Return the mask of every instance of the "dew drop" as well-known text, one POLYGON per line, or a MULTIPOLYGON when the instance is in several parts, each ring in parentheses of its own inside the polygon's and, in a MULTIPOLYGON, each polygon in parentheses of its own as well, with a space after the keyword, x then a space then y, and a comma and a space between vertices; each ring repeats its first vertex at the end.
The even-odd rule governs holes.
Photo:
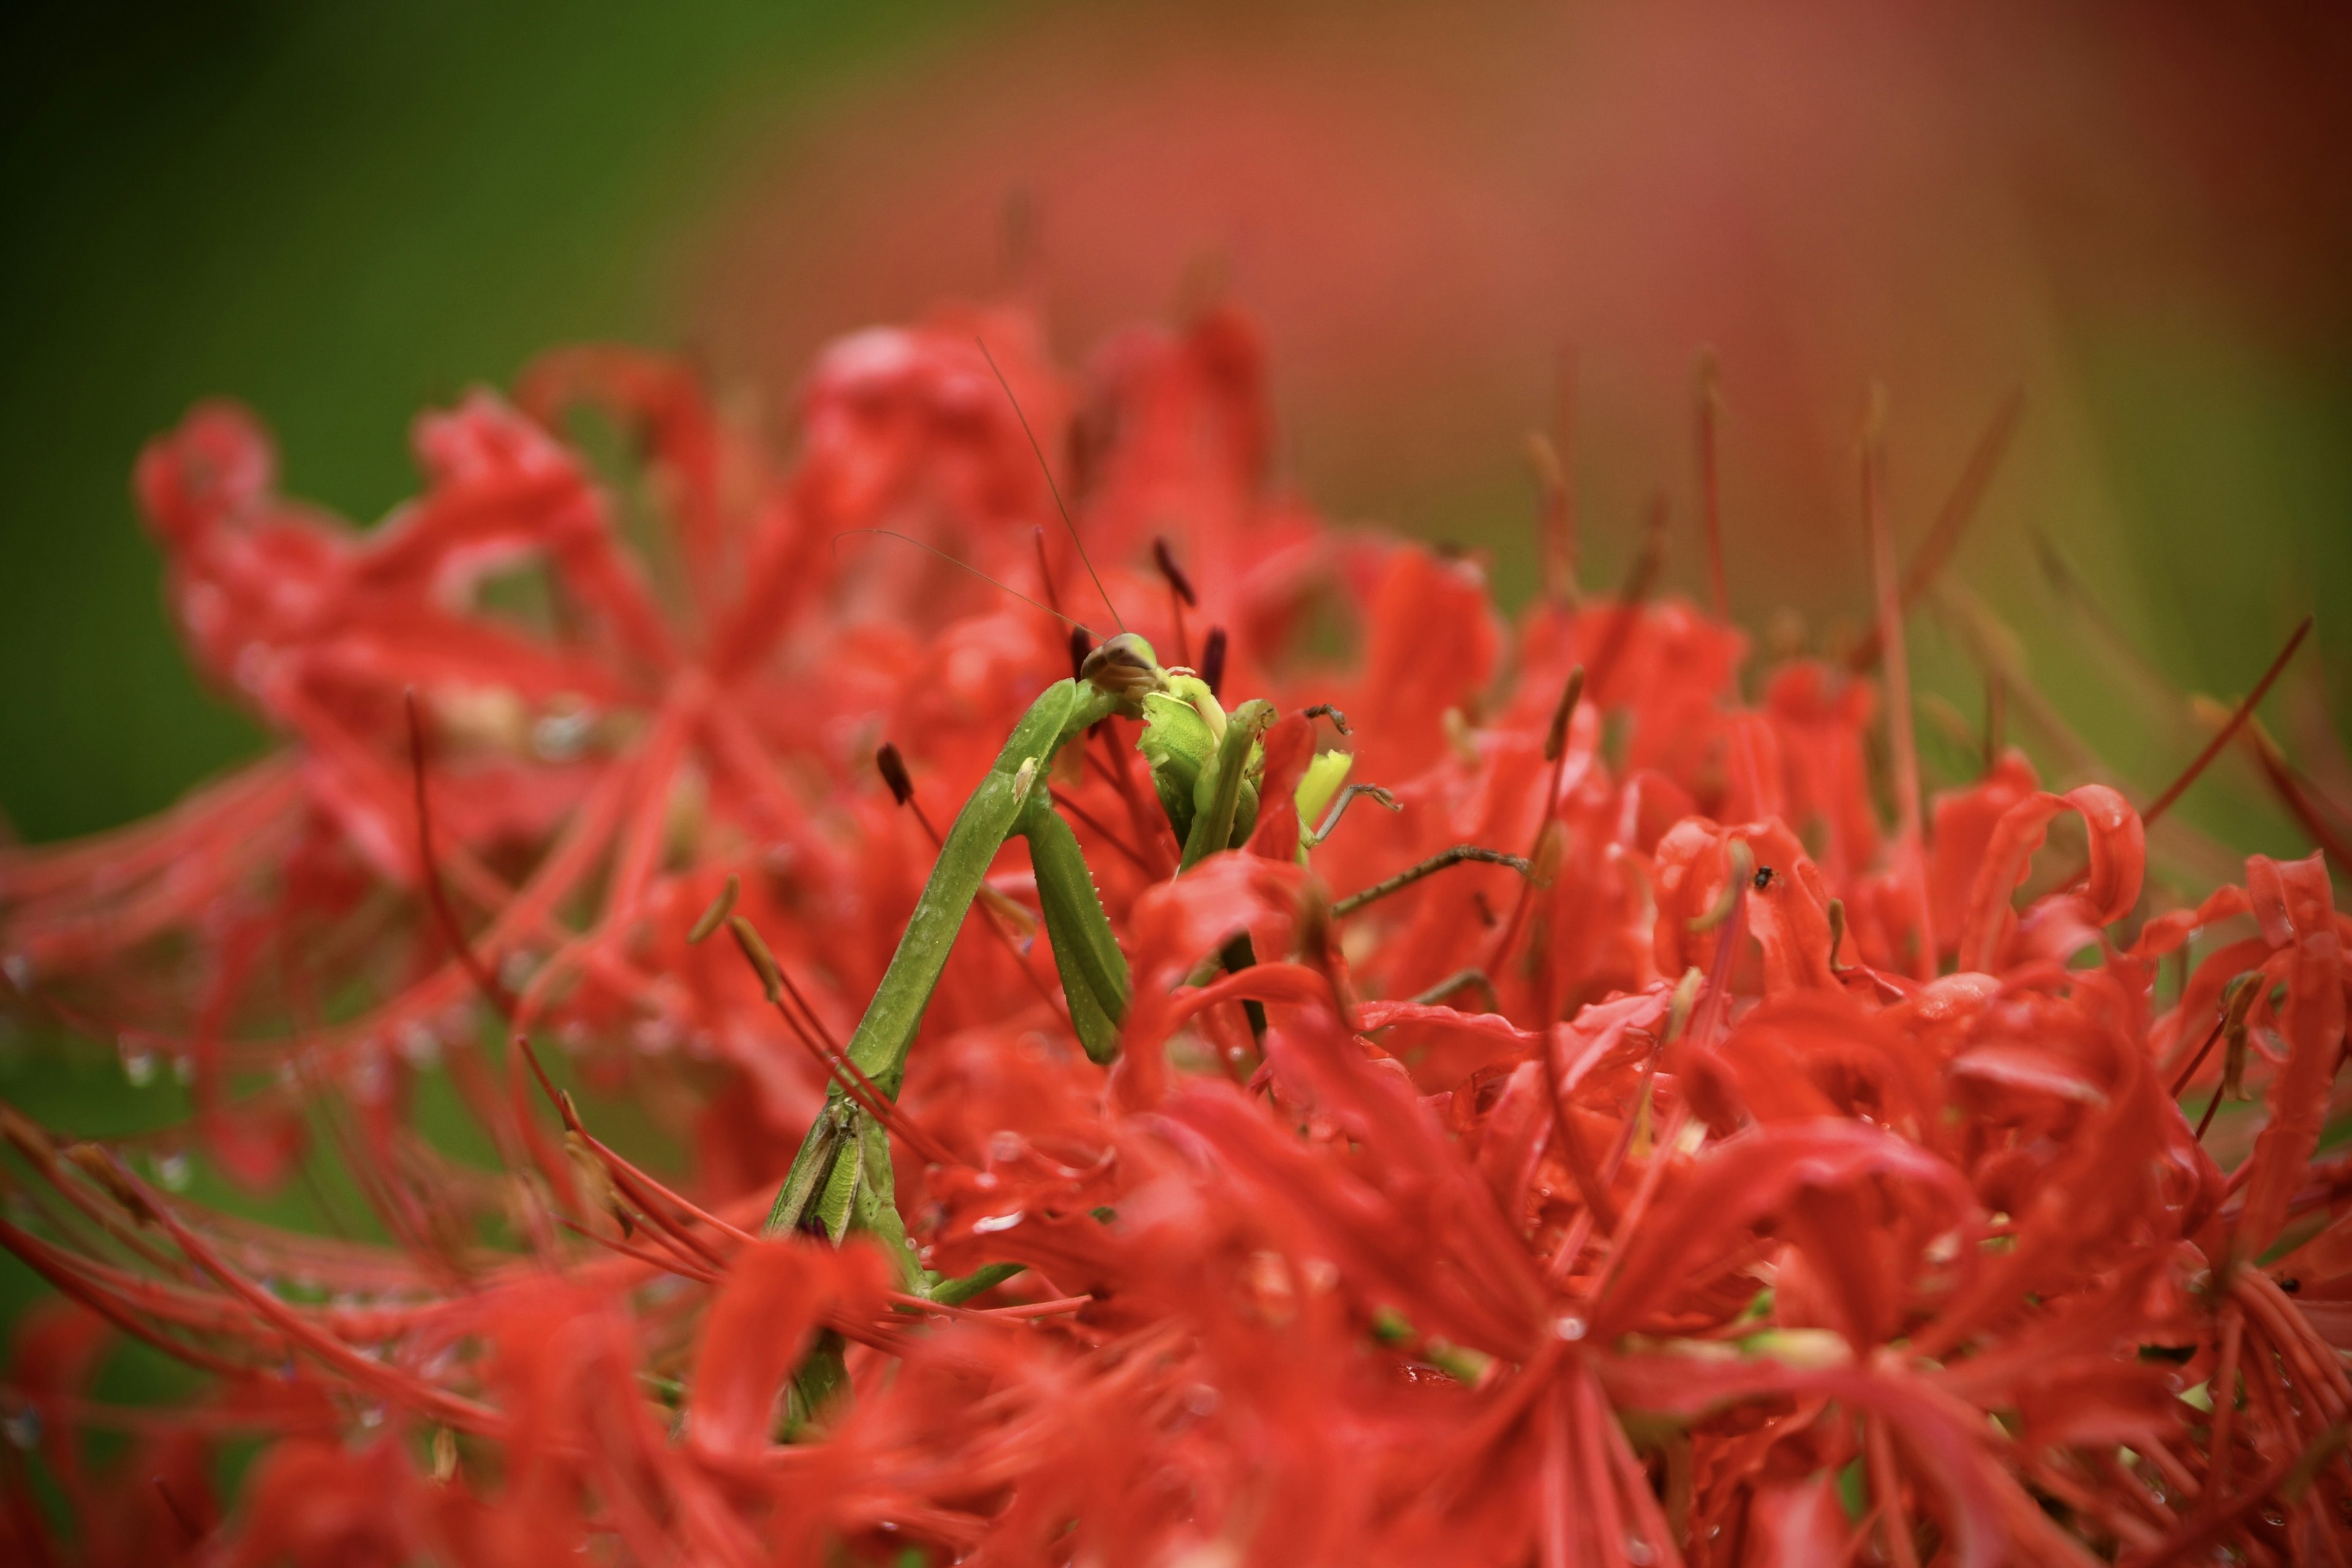
POLYGON ((1008 1215, 986 1217, 972 1223, 971 1229, 976 1234, 996 1234, 1010 1230, 1020 1225, 1024 1217, 1022 1212, 1017 1210, 1008 1215))
POLYGON ((429 1068, 439 1061, 442 1043, 432 1028, 419 1019, 403 1026, 399 1036, 398 1048, 400 1055, 410 1063, 420 1068, 429 1068))
POLYGON ((358 1414, 359 1424, 364 1428, 372 1429, 381 1426, 386 1417, 383 1405, 372 1404, 362 1408, 358 1414))
POLYGON ((0 959, 0 973, 4 973, 10 984, 20 993, 30 993, 33 982, 34 967, 30 955, 21 952, 10 952, 5 959, 0 959))
POLYGON ((559 763, 574 760, 583 752, 595 725, 594 710, 584 703, 574 701, 544 713, 531 726, 532 749, 543 762, 559 763))
POLYGON ((177 1193, 187 1190, 193 1177, 192 1162, 184 1152, 175 1151, 158 1157, 153 1163, 156 1179, 166 1190, 177 1193))
POLYGON ((377 1102, 383 1099, 388 1088, 386 1066, 381 1047, 371 1041, 362 1047, 349 1074, 348 1084, 352 1096, 364 1102, 377 1102))
POLYGON ((28 1405, 13 1406, 0 1421, 0 1430, 5 1430, 7 1440, 18 1448, 29 1450, 37 1445, 41 1436, 41 1421, 38 1410, 28 1405))
POLYGON ((1580 1341, 1585 1337, 1588 1325, 1580 1316, 1570 1312, 1555 1319, 1552 1327, 1557 1337, 1563 1341, 1572 1342, 1580 1341))
POLYGON ((196 1075, 196 1064, 192 1054, 179 1054, 173 1057, 173 1074, 176 1082, 184 1087, 193 1085, 196 1075))
POLYGON ((127 1082, 133 1088, 145 1088, 153 1082, 157 1072, 157 1059, 154 1053, 125 1037, 118 1043, 119 1056, 127 1082))

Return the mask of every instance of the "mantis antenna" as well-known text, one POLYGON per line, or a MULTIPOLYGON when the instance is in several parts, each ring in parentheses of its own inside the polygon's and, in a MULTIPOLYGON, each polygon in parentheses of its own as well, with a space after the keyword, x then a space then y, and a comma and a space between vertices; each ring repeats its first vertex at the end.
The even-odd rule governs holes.
POLYGON ((1060 514, 1099 594, 1122 634, 1128 629, 1108 595, 1085 546, 1036 437, 1011 386, 984 342, 976 335, 975 342, 1001 384, 1030 444, 1060 514))
POLYGON ((1092 636, 1091 628, 1057 610, 1012 588, 1007 584, 955 556, 898 531, 877 528, 861 528, 843 531, 834 536, 833 546, 837 555, 839 540, 855 535, 877 535, 894 539, 932 554, 1058 619, 1092 636))

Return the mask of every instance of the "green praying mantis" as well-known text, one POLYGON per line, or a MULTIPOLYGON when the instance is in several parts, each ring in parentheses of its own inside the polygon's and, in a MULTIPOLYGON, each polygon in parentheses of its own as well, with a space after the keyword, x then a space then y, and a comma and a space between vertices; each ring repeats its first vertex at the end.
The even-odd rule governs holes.
MULTIPOLYGON (((1196 674, 1163 668, 1142 637, 1124 632, 1090 651, 1077 677, 1049 685, 1016 723, 996 760, 954 820, 883 979, 841 1055, 856 1075, 893 1100, 904 1079, 907 1058, 957 934, 1000 847, 1017 835, 1028 843, 1045 927, 1074 1030, 1092 1060, 1113 1058, 1129 997, 1129 973, 1076 837, 1053 805, 1047 783, 1058 750, 1113 714, 1145 721, 1142 745, 1160 802, 1183 843, 1180 870, 1245 838, 1255 822, 1261 735, 1276 710, 1255 700, 1227 714, 1196 674)), ((847 1084, 836 1082, 804 1141, 768 1219, 769 1231, 818 1227, 837 1240, 850 1229, 872 1231, 890 1248, 911 1287, 936 1289, 914 1266, 892 1205, 887 1135, 847 1084)))
MULTIPOLYGON (((1130 996, 1130 975, 1076 836, 1055 807, 1046 784, 1058 751, 1113 714, 1144 721, 1140 742, 1155 792, 1181 847, 1178 874, 1251 836, 1265 760, 1261 737, 1276 714, 1271 702, 1251 699, 1228 712, 1193 670, 1161 668, 1150 645, 1136 633, 1119 633, 1087 654, 1077 676, 1049 685, 1016 723, 991 769, 955 817, 885 974, 840 1057, 845 1065, 805 1137, 768 1216, 767 1231, 821 1230, 837 1243, 852 1230, 872 1234, 887 1247, 908 1291, 951 1303, 994 1281, 939 1279, 919 1266, 894 1205, 888 1132, 857 1089, 897 1099, 911 1047, 954 941, 1000 847, 1015 835, 1028 841, 1041 912, 1074 1031, 1092 1060, 1113 1059, 1130 996)), ((1328 835, 1351 800, 1364 794, 1396 810, 1386 792, 1366 784, 1339 788, 1352 758, 1335 751, 1314 758, 1294 796, 1302 825, 1338 797, 1320 830, 1301 832, 1301 853, 1328 835)), ((1461 845, 1332 907, 1345 913, 1447 866, 1475 858, 1530 872, 1523 858, 1461 845)), ((737 938, 765 978, 773 965, 750 928, 736 921, 737 938)), ((1253 962, 1245 948, 1224 952, 1228 968, 1253 962)))
MULTIPOLYGON (((1247 842, 1258 816, 1265 731, 1277 715, 1272 703, 1253 698, 1226 711, 1209 681, 1184 667, 1163 668, 1143 637, 1123 630, 1087 652, 1075 677, 1050 684, 1016 722, 988 773, 970 795, 943 839, 921 895, 866 1011, 836 1058, 826 1103, 812 1122, 767 1217, 765 1232, 820 1231, 838 1245, 854 1231, 880 1241, 908 1294, 951 1306, 1018 1272, 1018 1265, 995 1265, 960 1279, 931 1274, 916 1257, 896 1206, 887 1113, 904 1080, 908 1055, 959 932, 999 849, 1016 834, 1027 841, 1041 912, 1072 1028, 1091 1060, 1113 1060, 1130 999, 1131 976, 1076 837, 1055 808, 1048 782, 1060 750, 1113 715, 1143 721, 1139 742, 1155 793, 1180 845, 1179 876, 1215 853, 1247 842)), ((1313 758, 1296 789, 1302 862, 1360 795, 1400 810, 1386 791, 1363 783, 1340 788, 1353 758, 1334 751, 1313 758), (1329 816, 1312 832, 1304 826, 1328 805, 1329 816)), ((845 1384, 840 1343, 825 1335, 793 1379, 790 1424, 811 1418, 845 1384)), ((1465 844, 1447 850, 1330 907, 1343 915, 1451 865, 1478 859, 1533 874, 1527 859, 1465 844)), ((755 931, 740 917, 727 922, 772 1000, 788 984, 755 931)), ((1219 956, 1227 969, 1255 963, 1245 932, 1232 939, 1219 956)), ((692 940, 702 940, 728 916, 729 895, 698 922, 692 940)), ((1250 1003, 1253 1027, 1263 1028, 1263 1015, 1250 1003)))
MULTIPOLYGON (((1157 796, 1181 847, 1178 876, 1218 851, 1244 844, 1255 825, 1265 759, 1261 738, 1276 715, 1270 701, 1248 700, 1228 712, 1195 671, 1163 668, 1143 637, 1123 632, 1090 650, 1076 676, 1049 685, 1016 723, 991 768, 955 817, 887 968, 854 1032, 832 1063, 835 1079, 791 1165, 766 1221, 766 1232, 819 1231, 838 1245, 855 1231, 880 1242, 908 1294, 952 1306, 1020 1271, 1017 1265, 994 1265, 958 1279, 933 1274, 918 1258, 896 1206, 887 1113, 904 1080, 908 1055, 957 936, 999 849, 1016 834, 1027 840, 1045 931, 1075 1034, 1092 1060, 1113 1060, 1130 999, 1130 974, 1078 842, 1055 806, 1048 783, 1058 751, 1114 714, 1144 722, 1139 742, 1157 796)), ((1361 784, 1340 787, 1353 758, 1335 750, 1314 758, 1297 788, 1301 855, 1329 835, 1350 802, 1363 794, 1398 810, 1385 790, 1361 784), (1317 830, 1305 827, 1328 804, 1330 812, 1317 830)), ((790 1384, 787 1431, 818 1415, 846 1384, 841 1345, 827 1335, 812 1351, 790 1384)), ((1478 859, 1533 874, 1525 858, 1459 845, 1330 907, 1334 916, 1350 911, 1448 866, 1478 859)), ((748 921, 728 922, 774 1002, 785 980, 748 921)), ((1229 970, 1255 962, 1244 932, 1227 944, 1219 958, 1229 970)), ((696 926, 697 941, 717 928, 732 900, 723 898, 696 926)))

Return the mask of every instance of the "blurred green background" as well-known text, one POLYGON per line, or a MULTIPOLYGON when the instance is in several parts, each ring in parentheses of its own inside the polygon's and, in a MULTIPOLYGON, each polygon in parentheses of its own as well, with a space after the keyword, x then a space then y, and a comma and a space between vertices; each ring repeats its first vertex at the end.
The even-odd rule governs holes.
POLYGON ((946 39, 982 20, 975 5, 700 4, 689 10, 613 4, 328 5, 249 1, 26 8, 7 23, 0 162, 12 238, 0 252, 0 801, 24 838, 47 840, 115 825, 163 806, 197 778, 258 748, 255 729, 196 686, 161 610, 159 564, 129 505, 128 474, 139 447, 205 395, 231 395, 260 409, 279 436, 287 488, 358 519, 374 519, 414 488, 405 435, 414 413, 479 379, 500 383, 541 347, 588 337, 674 342, 680 329, 669 264, 747 139, 789 108, 923 40, 946 39))
MULTIPOLYGON (((1798 169, 1732 159, 1746 121, 1616 103, 1600 82, 1660 75, 1702 102, 1722 51, 1705 7, 1583 6, 1556 40, 1548 6, 1471 24, 1415 7, 940 5, 297 3, 26 7, 0 25, 0 809, 22 839, 47 841, 133 820, 266 742, 193 679, 161 609, 158 563, 128 503, 136 450, 203 395, 244 398, 278 431, 289 491, 367 521, 409 493, 408 419, 475 380, 503 381, 541 347, 590 337, 685 346, 782 400, 807 348, 826 334, 993 284, 994 213, 1009 191, 1044 188, 1049 301, 1072 351, 1114 319, 1161 308, 1203 248, 1230 258, 1235 294, 1267 316, 1292 474, 1344 516, 1374 516, 1490 550, 1506 602, 1526 596, 1528 499, 1512 453, 1544 413, 1552 346, 1591 342, 1583 473, 1596 581, 1622 563, 1639 496, 1664 481, 1685 500, 1688 345, 1724 339, 1735 608, 1754 625, 1788 603, 1821 622, 1863 604, 1844 458, 1863 375, 1883 368, 1896 386, 1898 527, 1915 539, 2000 390, 2022 383, 2033 412, 1958 567, 2017 627, 2053 701, 2129 779, 2150 789, 2195 746, 2167 689, 2242 690, 2304 610, 2321 615, 2296 689, 2341 732, 2352 702, 2352 219, 2340 26, 2315 33, 2280 10, 2218 39, 2186 7, 2096 8, 2050 27, 2004 5, 1958 32, 1890 36, 1835 0, 1796 9, 1794 86, 1753 111, 1769 126, 1808 92, 1801 74, 1937 70, 1951 111, 1863 172, 1882 184, 1859 243, 1803 214, 1818 184, 1864 186, 1837 163, 1881 110, 1774 142, 1798 169), (2105 642, 2033 566, 2032 534, 2056 537, 2147 668, 2105 642), (1958 272, 1904 258, 1996 209, 2004 248, 1958 272), (1849 271, 1912 268, 1864 327, 1837 335, 1849 271), (1842 345, 1786 374, 1746 344, 1775 334, 1842 345), (1983 351, 1982 323, 2017 316, 2033 331, 1983 351), (1991 146, 1950 182, 1937 148, 1991 146)), ((71 1052, 0 1019, 0 1095, 49 1123, 100 1135, 165 1124, 182 1106, 170 1079, 131 1089, 109 1051, 71 1052)), ((2182 815, 2241 848, 2305 849, 2242 769, 2225 768, 2182 815)), ((1923 618, 1923 678, 1973 715, 1974 678, 1923 618)), ((295 1192, 271 1211, 307 1224, 351 1194, 295 1192)), ((2275 718, 2315 773, 2338 764, 2282 710, 2275 718)), ((8 1263, 8 1310, 30 1289, 8 1263)), ((1684 548, 1674 582, 1702 581, 1684 548)))
MULTIPOLYGON (((1529 559, 1519 431, 1543 419, 1551 345, 1588 338, 1583 472, 1594 578, 1617 570, 1643 496, 1662 482, 1687 500, 1682 384, 1692 342, 1726 339, 1726 489, 1736 612, 1756 626, 1783 602, 1822 619, 1862 605, 1845 448, 1865 375, 1895 381, 1897 531, 1915 538, 2000 391, 2024 385, 2030 416, 1959 567, 2018 626, 2055 700, 2127 777, 2153 783, 2193 740, 2037 576, 2029 535, 2056 536, 2163 680, 2184 689, 2240 690, 2303 609, 2323 611, 2315 650, 2340 727, 2352 687, 2352 640, 2328 623, 2352 581, 2352 138, 2324 101, 2344 29, 2182 34, 2177 9, 2097 27, 1874 34, 1832 0, 1791 10, 1833 27, 1806 45, 1836 123, 1792 133, 1761 110, 1712 122, 1673 96, 1710 90, 1706 7, 1665 7, 1630 31, 1624 5, 1500 6, 1481 28, 1417 7, 930 5, 325 5, 242 1, 26 9, 6 22, 0 173, 11 220, 0 275, 0 813, 34 842, 130 821, 261 743, 252 726, 194 681, 160 609, 158 561, 127 503, 131 458, 202 395, 241 397, 278 431, 289 492, 372 520, 411 489, 405 431, 415 411, 562 342, 604 336, 682 346, 783 399, 810 347, 834 332, 994 285, 995 210, 1011 191, 1044 188, 1047 303, 1072 353, 1113 321, 1160 312, 1189 265, 1222 247, 1241 300, 1267 317, 1294 475, 1339 515, 1375 517, 1492 549, 1505 602, 1522 598, 1529 559), (1856 174, 1844 149, 1891 111, 1839 91, 1875 71, 1941 110, 1905 109, 1911 143, 1856 174), (1937 273, 1898 247, 1938 223, 2003 228, 2007 250, 1937 273), (1810 381, 1738 353, 1757 294, 1772 300, 1771 331, 1815 344, 1810 381), (1811 164, 1867 223, 1782 218, 1819 192, 1738 141, 1811 164), (1596 101, 1591 123, 1509 117, 1492 102, 1596 101), (1589 259, 1614 247, 1662 279, 1642 295, 1589 259), (1885 55, 1961 55, 1917 93, 1885 55), (1626 144, 1604 167, 1648 205, 1593 192, 1589 149, 1626 144), (1612 342, 1607 319, 1656 294, 1658 327, 1612 342), (1496 205, 1563 215, 1554 228, 1486 221, 1496 205), (1687 263, 1690 251, 1729 255, 1739 293, 1687 263), (1949 168, 1937 141, 1988 142, 1999 155, 1949 168), (1654 123, 1610 106, 1610 90, 1666 100, 1654 123), (1892 283, 1874 303, 1823 258, 1892 283), (1512 48, 1559 12, 1556 51, 1512 48)), ((2284 823, 2240 777, 2189 803, 2191 817, 2239 839, 2292 848, 2284 823)), ((1970 710, 1967 676, 1924 626, 1926 668, 1970 710)), ((1702 581, 1680 547, 1675 581, 1702 581)))

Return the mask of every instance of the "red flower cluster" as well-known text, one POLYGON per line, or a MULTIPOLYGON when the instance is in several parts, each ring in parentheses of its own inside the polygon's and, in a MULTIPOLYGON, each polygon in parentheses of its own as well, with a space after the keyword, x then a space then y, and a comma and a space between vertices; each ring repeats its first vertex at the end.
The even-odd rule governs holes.
POLYGON ((279 497, 268 438, 236 408, 205 406, 142 458, 138 485, 194 658, 285 743, 153 823, 65 847, 0 851, 0 960, 21 998, 189 1076, 203 1152, 245 1183, 272 1184, 331 1127, 390 1245, 274 1233, 159 1192, 149 1147, 79 1145, 6 1112, 26 1185, 0 1237, 60 1292, 18 1332, 0 1537, 18 1561, 920 1563, 1660 1564, 2344 1561, 2352 1512, 2352 1164, 2315 1158, 2345 1045, 2346 934, 2322 860, 2268 861, 2191 908, 2149 891, 2142 816, 2103 784, 2049 794, 2016 752, 1929 803, 1918 798, 1891 573, 1881 571, 1885 692, 1862 659, 1791 658, 1751 679, 1740 633, 1678 602, 1550 595, 1507 628, 1474 564, 1328 526, 1270 486, 1259 348, 1245 322, 1214 310, 1179 332, 1133 331, 1065 380, 1020 317, 960 314, 843 341, 814 369, 787 463, 677 364, 614 350, 568 353, 417 426, 424 495, 363 532, 279 497), (1114 1065, 1079 1050, 1020 847, 1001 855, 929 1008, 892 1129, 898 1210, 938 1289, 910 1291, 874 1245, 753 1234, 924 884, 930 822, 979 781, 1022 710, 1073 666, 1065 614, 1108 633, 1115 610, 1227 695, 1275 700, 1249 842, 1186 870, 1129 721, 1070 744, 1053 775, 1134 977, 1114 1065), (675 1190, 617 1154, 532 1072, 534 1047, 641 1101, 691 1153, 675 1190), (159 1344, 209 1374, 184 1408, 107 1406, 88 1378, 115 1335, 159 1344), (415 1133, 416 1086, 437 1065, 506 1159, 497 1171, 454 1161, 415 1133), (2261 1134, 2227 1172, 2180 1110, 2227 1090, 2267 1100, 2261 1134), (764 940, 790 1006, 726 945, 688 941, 720 889, 764 940), (1338 745, 1385 795, 1315 838, 1338 745), (1073 550, 1021 412, 1055 449, 1092 565, 1073 550), (214 1458, 264 1436, 237 1502, 215 1499, 214 1458), (838 1346, 847 1384, 814 1404, 797 1371, 838 1346), (1490 852, 1389 889, 1391 876, 1462 845, 1490 852), (80 1435, 107 1427, 132 1443, 100 1468, 80 1435))

